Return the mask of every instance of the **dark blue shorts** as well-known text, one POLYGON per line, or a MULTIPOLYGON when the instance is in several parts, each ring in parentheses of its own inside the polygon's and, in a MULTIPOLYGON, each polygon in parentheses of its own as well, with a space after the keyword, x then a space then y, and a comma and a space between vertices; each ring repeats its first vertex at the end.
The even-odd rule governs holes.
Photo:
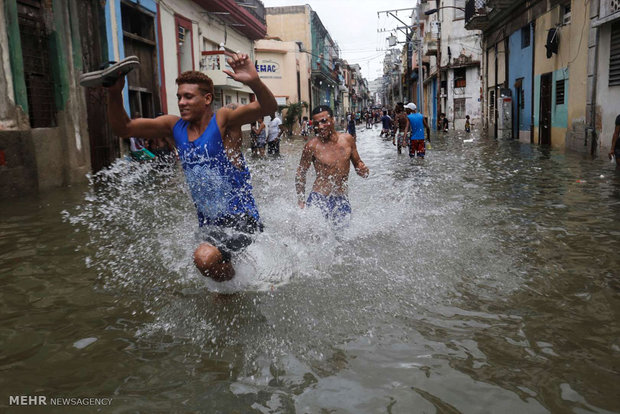
POLYGON ((241 252, 254 241, 254 234, 262 232, 263 224, 247 214, 223 217, 215 223, 201 226, 200 229, 200 238, 218 248, 223 257, 223 262, 229 262, 232 258, 233 254, 241 252))
POLYGON ((331 224, 339 226, 348 225, 351 213, 351 207, 348 198, 345 196, 328 196, 315 192, 311 192, 308 197, 306 204, 310 207, 317 207, 320 209, 324 216, 331 224))

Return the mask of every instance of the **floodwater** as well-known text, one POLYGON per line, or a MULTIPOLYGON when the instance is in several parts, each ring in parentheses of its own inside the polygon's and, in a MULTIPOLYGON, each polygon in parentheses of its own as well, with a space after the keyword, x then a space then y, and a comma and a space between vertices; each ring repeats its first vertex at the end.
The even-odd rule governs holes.
POLYGON ((38 407, 39 412, 97 412, 324 413, 620 413, 620 173, 609 161, 455 132, 435 136, 426 160, 410 159, 374 132, 359 128, 358 151, 372 172, 367 180, 351 174, 350 190, 353 218, 349 229, 335 234, 316 211, 297 208, 293 179, 303 141, 284 142, 280 159, 249 160, 257 202, 267 230, 237 259, 238 277, 221 285, 201 277, 190 259, 197 243, 195 214, 181 170, 154 170, 149 166, 124 161, 94 178, 92 186, 65 189, 31 198, 1 202, 0 213, 0 408, 12 413, 28 409, 9 405, 9 395, 112 399, 110 405, 82 407, 38 407))

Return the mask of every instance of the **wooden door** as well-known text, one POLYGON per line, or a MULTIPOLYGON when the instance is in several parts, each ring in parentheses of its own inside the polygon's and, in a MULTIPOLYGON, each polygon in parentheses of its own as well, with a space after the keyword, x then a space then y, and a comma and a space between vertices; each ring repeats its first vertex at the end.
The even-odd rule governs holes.
MULTIPOLYGON (((119 157, 119 145, 118 138, 112 132, 108 122, 106 93, 103 88, 83 88, 86 100, 87 120, 90 146, 91 166, 92 171, 96 172, 108 166, 119 157)), ((76 9, 79 17, 79 24, 83 71, 84 73, 100 69, 102 63, 108 60, 105 51, 104 42, 103 21, 104 11, 99 0, 80 0, 79 5, 76 9)))

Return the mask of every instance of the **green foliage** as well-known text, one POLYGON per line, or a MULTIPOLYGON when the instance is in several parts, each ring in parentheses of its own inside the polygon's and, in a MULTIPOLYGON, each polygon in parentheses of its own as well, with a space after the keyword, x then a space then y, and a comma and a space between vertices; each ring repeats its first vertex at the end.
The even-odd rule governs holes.
POLYGON ((284 116, 283 123, 286 128, 290 130, 295 122, 301 119, 304 107, 306 110, 308 107, 308 103, 304 101, 295 103, 291 104, 285 107, 286 111, 286 115, 284 116))

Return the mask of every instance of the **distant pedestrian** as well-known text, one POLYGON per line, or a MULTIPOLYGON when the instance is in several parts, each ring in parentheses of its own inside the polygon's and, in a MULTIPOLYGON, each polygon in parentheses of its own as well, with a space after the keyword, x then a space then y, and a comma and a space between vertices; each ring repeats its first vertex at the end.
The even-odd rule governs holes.
POLYGON ((384 137, 389 138, 392 123, 392 119, 388 114, 386 110, 383 111, 383 115, 381 118, 382 126, 382 130, 380 134, 380 137, 384 137))
POLYGON ((348 122, 347 127, 347 131, 355 140, 356 138, 356 125, 355 114, 349 114, 348 118, 347 116, 348 122))
POLYGON ((405 112, 403 103, 398 103, 395 110, 396 115, 394 124, 395 136, 392 140, 393 145, 396 145, 398 154, 401 154, 402 148, 408 146, 408 133, 410 129, 409 126, 409 121, 405 112))
POLYGON ((469 115, 466 115, 465 127, 465 131, 468 133, 472 132, 471 131, 470 119, 469 115))
POLYGON ((283 132, 283 130, 279 127, 282 125, 282 121, 272 112, 268 128, 268 135, 267 140, 268 154, 276 155, 280 155, 280 138, 283 132))
POLYGON ((412 158, 416 156, 423 158, 425 157, 425 129, 428 136, 428 140, 430 143, 430 129, 426 120, 422 114, 417 112, 417 108, 415 104, 409 102, 405 107, 410 124, 411 131, 412 131, 410 139, 409 148, 410 148, 409 155, 412 158))
POLYGON ((265 149, 267 140, 266 127, 264 123, 262 117, 256 121, 256 122, 252 127, 252 132, 256 137, 256 144, 254 154, 260 157, 264 157, 265 153, 265 149))
POLYGON ((617 115, 615 122, 615 127, 612 139, 610 152, 609 153, 609 157, 611 160, 615 156, 616 165, 620 167, 620 140, 618 139, 620 134, 620 115, 617 115))
POLYGON ((303 139, 307 139, 308 135, 308 125, 309 127, 308 117, 306 116, 304 116, 301 125, 301 135, 305 138, 303 139))
POLYGON ((446 117, 445 113, 440 113, 440 115, 438 121, 438 129, 439 131, 448 132, 448 121, 446 117))

